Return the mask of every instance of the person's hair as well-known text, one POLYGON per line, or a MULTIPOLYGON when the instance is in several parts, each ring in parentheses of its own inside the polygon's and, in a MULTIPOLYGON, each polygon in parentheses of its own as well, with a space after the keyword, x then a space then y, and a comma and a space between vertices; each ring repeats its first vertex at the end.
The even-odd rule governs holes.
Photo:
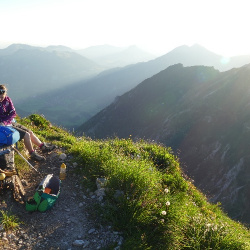
POLYGON ((4 89, 7 93, 7 89, 5 85, 1 84, 0 85, 0 89, 4 89))

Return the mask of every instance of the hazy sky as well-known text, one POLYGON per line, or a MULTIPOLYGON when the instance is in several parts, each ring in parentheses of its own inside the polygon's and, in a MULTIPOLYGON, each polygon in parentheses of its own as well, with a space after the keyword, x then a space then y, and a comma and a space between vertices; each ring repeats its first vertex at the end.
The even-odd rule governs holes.
POLYGON ((41 46, 56 45, 64 45, 76 49, 80 49, 92 46, 106 44, 122 47, 134 45, 152 52, 166 53, 180 45, 188 45, 199 44, 216 53, 226 56, 250 54, 250 39, 249 28, 250 20, 249 9, 250 1, 236 0, 0 0, 0 44, 1 48, 13 43, 22 43, 41 46))

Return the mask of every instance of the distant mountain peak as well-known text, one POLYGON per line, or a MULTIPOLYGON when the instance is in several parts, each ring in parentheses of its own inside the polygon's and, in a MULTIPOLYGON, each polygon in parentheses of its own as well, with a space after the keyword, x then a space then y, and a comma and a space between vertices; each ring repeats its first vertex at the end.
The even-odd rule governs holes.
POLYGON ((195 43, 197 44, 194 44, 188 47, 192 48, 196 48, 207 49, 203 46, 200 46, 202 45, 195 43))
POLYGON ((7 47, 8 48, 2 49, 0 51, 0 55, 9 55, 13 54, 18 51, 21 50, 27 50, 42 49, 39 47, 35 47, 30 45, 24 44, 12 44, 7 47))
POLYGON ((122 67, 140 62, 143 62, 151 60, 155 58, 155 55, 153 55, 139 48, 135 45, 133 45, 126 47, 118 47, 107 45, 102 45, 98 46, 94 46, 87 48, 83 50, 79 50, 78 53, 85 57, 90 58, 90 59, 95 61, 99 64, 104 66, 108 68, 107 69, 111 68, 122 67))
POLYGON ((198 51, 204 51, 214 54, 216 53, 210 51, 206 48, 205 47, 198 44, 195 44, 189 47, 191 50, 198 51))
POLYGON ((204 47, 198 44, 195 44, 190 46, 186 45, 182 45, 177 47, 168 53, 176 52, 177 51, 183 53, 181 52, 189 51, 193 53, 193 51, 204 51, 208 52, 212 54, 215 54, 204 47))
POLYGON ((74 51, 69 47, 61 45, 51 45, 45 48, 48 50, 51 51, 57 50, 55 51, 74 51))
POLYGON ((35 47, 30 45, 24 44, 20 44, 16 43, 18 44, 12 44, 7 47, 7 49, 14 49, 12 48, 19 49, 31 49, 35 47))

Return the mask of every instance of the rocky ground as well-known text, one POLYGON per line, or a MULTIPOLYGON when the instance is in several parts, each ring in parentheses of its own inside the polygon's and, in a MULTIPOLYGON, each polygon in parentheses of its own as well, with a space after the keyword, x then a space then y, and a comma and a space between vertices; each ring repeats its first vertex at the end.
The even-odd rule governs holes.
POLYGON ((79 167, 76 163, 72 163, 70 156, 65 154, 66 159, 61 159, 64 154, 62 149, 56 149, 43 155, 47 158, 45 162, 39 162, 29 161, 39 172, 39 173, 32 169, 21 178, 23 184, 26 192, 26 199, 33 196, 38 185, 49 173, 59 177, 59 170, 62 162, 66 163, 67 167, 67 175, 66 179, 62 181, 61 185, 60 194, 54 206, 49 210, 43 213, 38 211, 32 212, 26 212, 25 205, 14 200, 10 191, 4 193, 0 198, 0 210, 10 211, 21 220, 20 226, 17 230, 10 232, 5 232, 0 224, 0 249, 60 249, 64 250, 75 249, 119 249, 123 239, 121 234, 112 230, 111 225, 101 225, 99 216, 94 216, 92 212, 95 208, 95 204, 100 202, 101 198, 97 192, 89 192, 81 184, 81 177, 74 173, 73 169, 79 167))

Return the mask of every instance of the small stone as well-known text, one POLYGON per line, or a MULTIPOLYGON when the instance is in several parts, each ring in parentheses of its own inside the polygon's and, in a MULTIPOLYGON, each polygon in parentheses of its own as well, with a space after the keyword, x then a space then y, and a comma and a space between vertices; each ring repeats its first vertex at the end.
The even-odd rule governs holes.
POLYGON ((27 186, 28 184, 26 180, 22 179, 21 182, 24 186, 27 186))
POLYGON ((104 187, 104 186, 107 181, 105 178, 97 178, 96 181, 97 188, 99 189, 103 187, 104 187))
POLYGON ((83 244, 83 249, 87 247, 90 243, 89 241, 85 241, 84 246, 83 244))
POLYGON ((99 202, 102 202, 103 200, 103 196, 99 196, 98 199, 99 202))
POLYGON ((82 240, 75 240, 73 243, 74 246, 83 246, 84 245, 84 241, 82 240))
POLYGON ((95 229, 91 229, 87 232, 90 234, 94 233, 95 231, 95 229))
POLYGON ((15 239, 15 235, 12 233, 10 233, 7 237, 10 239, 15 239))
POLYGON ((68 156, 64 153, 62 153, 61 155, 60 153, 59 159, 61 160, 65 160, 67 157, 68 156))
POLYGON ((8 241, 9 240, 5 237, 2 237, 3 242, 4 241, 8 241))

